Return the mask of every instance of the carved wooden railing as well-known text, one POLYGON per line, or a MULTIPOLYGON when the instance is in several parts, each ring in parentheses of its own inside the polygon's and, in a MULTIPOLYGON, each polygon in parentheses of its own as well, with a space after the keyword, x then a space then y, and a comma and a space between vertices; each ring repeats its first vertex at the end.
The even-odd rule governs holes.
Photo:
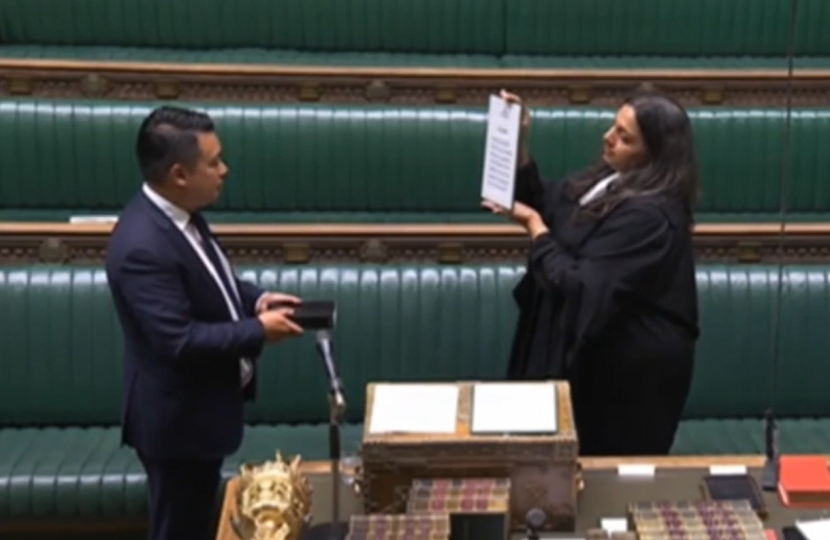
MULTIPOLYGON (((636 84, 645 81, 654 83, 687 104, 762 105, 784 105, 787 76, 786 69, 755 70, 657 69, 483 69, 452 68, 288 66, 284 65, 167 63, 28 59, 0 59, 0 95, 28 95, 40 97, 138 99, 359 102, 484 104, 489 94, 505 87, 520 93, 532 105, 580 104, 613 105, 636 84)), ((830 97, 830 70, 796 69, 793 78, 793 105, 825 105, 830 97)))
MULTIPOLYGON (((525 256, 529 241, 520 227, 510 224, 301 224, 279 225, 241 224, 214 224, 213 229, 235 263, 266 262, 297 264, 339 262, 433 262, 457 264, 491 261, 521 261, 525 256)), ((789 224, 782 230, 780 224, 698 224, 693 232, 697 260, 711 262, 772 262, 778 260, 778 244, 783 239, 783 260, 791 262, 830 262, 830 223, 789 224)), ((102 261, 112 224, 24 223, 0 223, 0 263, 11 264, 36 262, 97 264, 102 261)))

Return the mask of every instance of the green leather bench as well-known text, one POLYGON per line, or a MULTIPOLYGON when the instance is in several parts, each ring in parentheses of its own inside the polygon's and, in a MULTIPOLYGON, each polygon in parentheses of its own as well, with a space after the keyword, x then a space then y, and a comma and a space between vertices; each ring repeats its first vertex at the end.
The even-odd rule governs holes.
MULTIPOLYGON (((0 521, 137 517, 145 511, 145 485, 140 466, 129 449, 119 448, 119 400, 121 384, 121 338, 101 268, 19 267, 0 270, 0 373, 0 521)), ((824 353, 830 346, 825 324, 830 314, 830 266, 786 267, 782 323, 781 366, 774 372, 771 339, 776 303, 776 267, 754 266, 701 266, 698 271, 702 333, 693 388, 673 451, 677 454, 760 453, 763 448, 762 414, 772 401, 781 419, 781 445, 784 452, 824 452, 830 444, 830 397, 824 385, 829 370, 824 353)), ((515 318, 511 290, 523 271, 521 266, 495 264, 476 266, 413 266, 253 267, 241 269, 242 275, 268 288, 295 292, 306 298, 336 298, 339 304, 339 323, 333 337, 349 406, 343 431, 344 454, 354 455, 360 442, 365 385, 370 381, 496 380, 503 376, 515 318)), ((238 454, 226 462, 226 474, 233 474, 242 459, 268 459, 276 449, 311 460, 327 458, 327 407, 325 373, 315 351, 313 335, 269 349, 259 361, 261 368, 259 401, 249 408, 244 445, 238 454)))
MULTIPOLYGON (((107 0, 4 0, 0 5, 0 56, 24 58, 54 58, 195 63, 202 62, 271 64, 523 68, 672 68, 739 69, 784 68, 790 22, 789 0, 723 0, 704 2, 697 0, 597 0, 576 2, 569 0, 445 0, 437 3, 423 0, 288 0, 277 2, 214 0, 107 0)), ((815 67, 830 65, 830 41, 824 36, 823 23, 830 12, 822 0, 801 0, 797 24, 799 65, 815 67)))
MULTIPOLYGON (((229 181, 212 217, 216 221, 255 222, 504 222, 479 209, 479 195, 486 121, 484 108, 457 107, 199 104, 187 104, 207 110, 216 119, 230 169, 229 181)), ((132 152, 138 126, 153 104, 112 101, 6 99, 0 100, 0 210, 0 220, 66 221, 72 215, 115 214, 135 192, 140 181, 132 152)), ((782 109, 744 108, 696 108, 691 111, 700 157, 702 195, 698 207, 699 221, 777 221, 787 115, 782 109)), ((602 135, 613 120, 614 108, 558 107, 535 109, 532 148, 545 174, 553 178, 587 165, 600 153, 602 135)), ((792 117, 793 147, 793 176, 788 201, 792 221, 826 220, 830 212, 830 157, 819 142, 830 138, 830 108, 795 110, 792 117)))

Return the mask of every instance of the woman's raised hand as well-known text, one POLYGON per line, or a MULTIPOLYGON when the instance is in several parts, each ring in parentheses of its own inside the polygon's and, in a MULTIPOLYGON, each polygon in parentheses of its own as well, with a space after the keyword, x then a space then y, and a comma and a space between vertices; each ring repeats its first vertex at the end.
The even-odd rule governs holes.
POLYGON ((519 152, 519 166, 526 165, 530 159, 530 155, 527 147, 527 143, 531 121, 531 117, 529 109, 522 102, 520 97, 507 91, 502 89, 500 93, 500 97, 509 103, 514 103, 520 105, 522 110, 520 129, 519 152))

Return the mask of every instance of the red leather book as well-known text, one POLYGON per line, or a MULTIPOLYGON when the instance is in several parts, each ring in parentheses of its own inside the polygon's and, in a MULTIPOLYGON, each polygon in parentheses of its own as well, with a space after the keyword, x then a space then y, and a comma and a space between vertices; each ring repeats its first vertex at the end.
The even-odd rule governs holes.
POLYGON ((786 455, 780 457, 779 482, 778 491, 782 504, 789 507, 819 508, 824 507, 830 507, 830 473, 825 457, 818 455, 786 455))

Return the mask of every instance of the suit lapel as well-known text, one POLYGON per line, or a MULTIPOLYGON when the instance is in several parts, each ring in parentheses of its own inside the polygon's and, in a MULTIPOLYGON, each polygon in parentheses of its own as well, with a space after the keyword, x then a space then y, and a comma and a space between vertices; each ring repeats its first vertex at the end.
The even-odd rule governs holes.
POLYGON ((235 285, 232 270, 229 262, 225 256, 219 243, 201 214, 198 213, 193 215, 192 221, 202 239, 203 250, 222 283, 223 283, 227 293, 235 304, 238 314, 242 312, 241 300, 235 285))
MULTIPOLYGON (((211 296, 219 299, 224 309, 227 310, 227 306, 222 295, 222 292, 215 280, 183 233, 178 229, 168 216, 142 193, 139 193, 145 211, 160 228, 171 243, 173 247, 182 257, 188 269, 201 276, 202 280, 214 288, 216 294, 211 296)), ((216 272, 222 272, 225 270, 220 268, 216 272)))

